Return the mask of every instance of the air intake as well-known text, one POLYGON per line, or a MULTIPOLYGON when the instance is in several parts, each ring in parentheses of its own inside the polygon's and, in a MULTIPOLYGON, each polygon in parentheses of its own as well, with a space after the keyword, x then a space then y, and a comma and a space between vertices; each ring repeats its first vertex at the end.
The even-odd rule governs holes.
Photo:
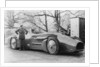
POLYGON ((81 42, 79 42, 76 47, 76 49, 84 49, 84 44, 81 42))

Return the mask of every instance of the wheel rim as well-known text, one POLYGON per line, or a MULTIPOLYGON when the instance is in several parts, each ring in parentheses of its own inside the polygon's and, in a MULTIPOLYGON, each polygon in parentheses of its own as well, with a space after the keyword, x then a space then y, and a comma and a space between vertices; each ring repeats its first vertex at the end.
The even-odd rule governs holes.
POLYGON ((55 53, 57 49, 57 46, 55 41, 54 40, 50 40, 48 43, 48 51, 51 53, 55 53))
POLYGON ((16 48, 16 41, 17 40, 13 39, 11 41, 11 46, 12 48, 16 48))

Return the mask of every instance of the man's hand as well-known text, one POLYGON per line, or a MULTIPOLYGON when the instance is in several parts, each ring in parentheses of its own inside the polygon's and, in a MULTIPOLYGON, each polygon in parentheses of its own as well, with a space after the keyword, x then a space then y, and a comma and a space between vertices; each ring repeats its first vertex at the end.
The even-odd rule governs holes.
POLYGON ((27 32, 29 31, 25 30, 26 31, 26 35, 29 33, 27 32))
POLYGON ((15 33, 18 34, 18 30, 16 30, 15 33))

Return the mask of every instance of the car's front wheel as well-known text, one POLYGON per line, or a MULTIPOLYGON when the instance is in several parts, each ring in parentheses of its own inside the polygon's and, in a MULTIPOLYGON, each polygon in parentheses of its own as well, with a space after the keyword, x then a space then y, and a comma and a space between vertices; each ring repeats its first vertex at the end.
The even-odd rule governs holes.
POLYGON ((49 37, 48 40, 47 45, 47 49, 50 54, 58 54, 59 50, 59 45, 57 39, 53 37, 49 37))
POLYGON ((10 40, 10 48, 13 49, 17 49, 17 38, 15 37, 11 37, 10 40))

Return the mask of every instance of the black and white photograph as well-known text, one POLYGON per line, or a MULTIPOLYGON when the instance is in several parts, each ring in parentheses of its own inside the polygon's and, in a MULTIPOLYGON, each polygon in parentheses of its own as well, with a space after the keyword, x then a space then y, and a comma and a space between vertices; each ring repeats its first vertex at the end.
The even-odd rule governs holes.
POLYGON ((85 61, 85 40, 85 11, 83 10, 5 10, 4 21, 5 21, 4 28, 4 62, 7 63, 41 63, 58 63, 56 62, 63 63, 84 63, 85 61))
MULTIPOLYGON (((88 62, 86 58, 87 57, 85 52, 89 52, 85 50, 87 49, 85 46, 85 25, 85 17, 86 11, 82 9, 73 10, 65 8, 60 10, 61 9, 55 9, 55 8, 51 10, 52 9, 37 9, 33 8, 35 9, 18 9, 14 9, 6 10, 8 9, 3 10, 3 14, 4 13, 2 17, 5 17, 3 18, 4 24, 4 44, 2 49, 4 49, 4 53, 2 52, 4 54, 3 56, 2 54, 4 63, 42 63, 84 63, 88 62)), ((89 53, 87 54, 88 55, 89 53)))

